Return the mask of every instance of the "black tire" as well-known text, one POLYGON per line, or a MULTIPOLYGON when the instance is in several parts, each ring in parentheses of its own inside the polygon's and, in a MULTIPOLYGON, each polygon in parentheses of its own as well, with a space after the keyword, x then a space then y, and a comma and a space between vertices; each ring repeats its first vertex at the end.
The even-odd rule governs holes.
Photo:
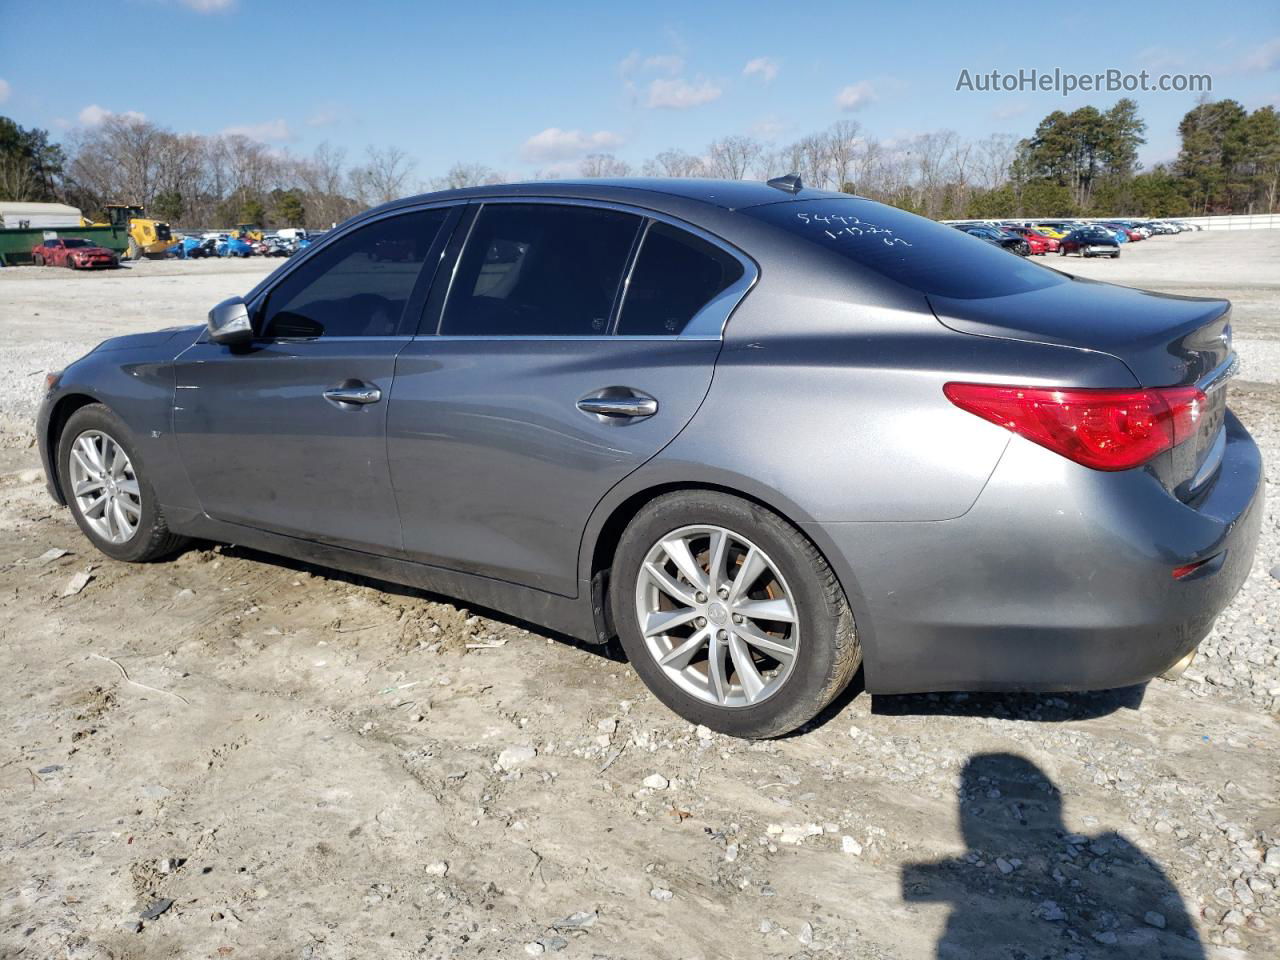
POLYGON ((78 526, 99 551, 114 559, 129 562, 148 562, 170 555, 184 544, 187 538, 171 533, 168 528, 154 491, 147 478, 146 466, 140 459, 132 434, 118 416, 104 404, 90 404, 76 410, 68 420, 60 436, 57 450, 58 476, 63 495, 78 526), (106 434, 123 448, 133 466, 134 474, 138 482, 141 514, 136 532, 124 543, 113 543, 101 536, 86 522, 72 490, 70 460, 72 447, 76 439, 87 430, 96 430, 106 434))
POLYGON ((77 269, 76 268, 75 262, 71 256, 68 256, 65 261, 64 266, 68 269, 73 270, 77 269))
POLYGON ((623 533, 612 566, 610 584, 611 610, 621 643, 638 675, 660 700, 684 719, 738 738, 768 738, 784 735, 811 720, 847 686, 863 660, 850 606, 836 576, 814 544, 786 520, 758 504, 715 491, 681 491, 658 497, 640 511, 623 533), (713 524, 749 538, 769 556, 789 586, 798 614, 801 640, 792 670, 778 690, 756 705, 732 707, 720 706, 691 695, 670 679, 651 654, 643 638, 636 607, 636 586, 647 552, 673 530, 700 524, 713 524))
POLYGON ((1112 259, 1116 259, 1120 257, 1120 253, 1117 249, 1117 251, 1109 255, 1112 259))
POLYGON ((46 264, 43 256, 39 254, 33 255, 33 265, 38 267, 42 267, 46 264))

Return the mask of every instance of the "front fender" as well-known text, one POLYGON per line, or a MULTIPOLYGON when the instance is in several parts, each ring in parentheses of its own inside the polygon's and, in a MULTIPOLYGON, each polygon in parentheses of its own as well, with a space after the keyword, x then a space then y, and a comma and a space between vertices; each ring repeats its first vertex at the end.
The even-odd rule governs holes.
POLYGON ((97 350, 67 367, 42 403, 37 418, 37 436, 49 491, 57 503, 63 503, 58 474, 57 447, 63 425, 74 410, 89 403, 100 403, 110 408, 126 425, 137 456, 161 505, 170 513, 200 509, 183 467, 171 431, 175 384, 172 361, 176 349, 172 338, 166 338, 161 344, 124 350, 97 350))

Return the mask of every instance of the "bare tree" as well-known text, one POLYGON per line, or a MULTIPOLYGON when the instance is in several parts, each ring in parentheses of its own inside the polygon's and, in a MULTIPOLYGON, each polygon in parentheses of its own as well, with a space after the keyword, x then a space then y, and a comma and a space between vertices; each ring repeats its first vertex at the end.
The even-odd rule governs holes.
POLYGON ((604 153, 586 155, 580 164, 580 174, 584 177, 624 177, 630 175, 631 169, 627 163, 616 158, 613 154, 604 153))
POLYGON ((383 148, 370 147, 367 152, 367 161, 365 165, 352 172, 352 184, 358 197, 372 204, 386 203, 408 194, 407 184, 416 166, 416 162, 397 146, 383 148))
POLYGON ((843 190, 854 186, 855 170, 859 149, 862 145, 861 128, 857 121, 843 120, 833 125, 827 132, 827 152, 831 185, 834 189, 843 190))
POLYGON ((1018 151, 1018 139, 1010 134, 994 134, 975 143, 976 159, 976 183, 983 188, 990 190, 996 189, 1010 180, 1013 163, 1018 151))
POLYGON ((737 180, 743 179, 762 153, 762 146, 754 139, 743 136, 730 136, 712 142, 707 148, 707 165, 709 174, 714 177, 737 180))
POLYGON ((673 149, 662 152, 644 163, 643 171, 646 176, 682 178, 706 176, 707 174, 703 161, 699 158, 679 149, 673 149))
POLYGON ((433 181, 433 186, 437 189, 457 189, 467 187, 485 185, 502 182, 502 178, 493 169, 478 163, 464 163, 460 162, 454 164, 444 176, 433 181))

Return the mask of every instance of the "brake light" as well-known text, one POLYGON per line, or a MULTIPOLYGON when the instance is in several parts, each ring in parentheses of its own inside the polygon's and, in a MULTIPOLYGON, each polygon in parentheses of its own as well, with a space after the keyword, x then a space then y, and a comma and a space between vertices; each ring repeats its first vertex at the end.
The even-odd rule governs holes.
POLYGON ((944 394, 956 405, 1085 466, 1102 471, 1118 471, 1137 467, 1192 436, 1205 410, 1206 398, 1195 386, 1136 389, 1047 388, 952 382, 944 385, 944 394))

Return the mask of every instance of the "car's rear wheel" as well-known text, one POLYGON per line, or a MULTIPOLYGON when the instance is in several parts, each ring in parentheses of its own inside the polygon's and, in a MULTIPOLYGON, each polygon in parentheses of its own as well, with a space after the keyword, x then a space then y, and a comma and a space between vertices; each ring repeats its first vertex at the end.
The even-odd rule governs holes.
POLYGON ((640 511, 622 535, 611 573, 611 605, 620 640, 638 674, 659 699, 684 718, 734 736, 757 738, 783 735, 810 720, 847 685, 862 659, 850 608, 834 573, 814 545, 787 521, 760 505, 714 491, 683 491, 659 497, 640 511))
POLYGON ((33 266, 41 267, 45 265, 45 261, 43 256, 39 254, 35 254, 33 257, 33 266))
POLYGON ((137 454, 133 439, 122 421, 104 404, 91 404, 77 410, 69 419, 60 437, 58 448, 59 477, 64 497, 79 527, 100 551, 116 560, 143 562, 163 557, 180 547, 186 538, 171 533, 137 454))

